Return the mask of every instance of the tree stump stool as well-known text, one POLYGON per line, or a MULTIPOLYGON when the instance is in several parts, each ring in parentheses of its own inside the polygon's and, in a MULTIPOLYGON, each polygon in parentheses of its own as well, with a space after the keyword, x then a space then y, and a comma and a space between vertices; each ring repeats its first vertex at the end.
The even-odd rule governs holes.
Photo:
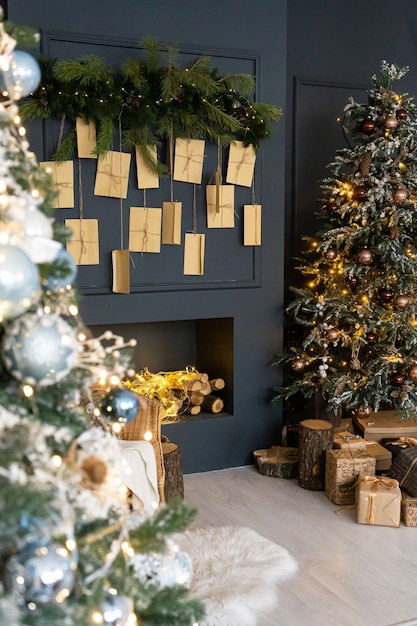
POLYGON ((299 447, 298 470, 298 481, 300 486, 305 489, 320 491, 325 489, 325 461, 326 451, 332 447, 333 441, 333 433, 334 429, 332 423, 325 420, 317 419, 308 419, 300 422, 299 427, 299 447))
POLYGON ((179 496, 183 498, 184 496, 184 484, 182 466, 181 453, 178 445, 169 441, 162 439, 162 449, 165 472, 164 492, 166 501, 179 496))

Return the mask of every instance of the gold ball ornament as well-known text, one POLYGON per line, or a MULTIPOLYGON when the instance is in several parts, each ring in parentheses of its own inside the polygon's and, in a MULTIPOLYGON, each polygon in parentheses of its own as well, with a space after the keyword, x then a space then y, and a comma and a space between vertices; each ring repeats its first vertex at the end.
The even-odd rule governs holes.
POLYGON ((399 203, 405 202, 407 199, 409 195, 408 190, 404 188, 398 188, 392 193, 394 202, 399 203))
POLYGON ((398 309, 404 309, 408 307, 410 301, 409 300, 408 296, 404 295, 405 294, 401 294, 397 296, 396 296, 393 301, 394 306, 398 309))
POLYGON ((293 371, 298 372, 302 372, 305 368, 306 364, 304 360, 300 357, 297 357, 291 361, 291 367, 293 371))
POLYGON ((372 263, 373 261, 373 254, 371 250, 367 248, 360 249, 357 255, 358 261, 364 265, 368 265, 372 263))
POLYGON ((388 116, 384 121, 384 127, 389 130, 395 129, 396 128, 398 124, 398 120, 393 116, 388 116))
POLYGON ((361 405, 355 409, 355 415, 359 418, 369 418, 372 413, 372 409, 368 406, 365 407, 361 405))
POLYGON ((337 328, 329 328, 326 332, 326 337, 329 341, 333 342, 338 340, 340 334, 337 328))
POLYGON ((409 378, 414 381, 417 381, 417 363, 413 363, 409 368, 408 373, 409 378))

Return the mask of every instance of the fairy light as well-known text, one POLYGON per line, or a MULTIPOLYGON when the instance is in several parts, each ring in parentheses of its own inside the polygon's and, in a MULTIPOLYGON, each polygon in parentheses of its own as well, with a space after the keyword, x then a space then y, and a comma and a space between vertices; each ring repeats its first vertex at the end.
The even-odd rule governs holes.
POLYGON ((32 386, 28 384, 25 384, 22 390, 25 397, 29 398, 33 396, 34 392, 34 390, 32 386))
POLYGON ((78 315, 78 308, 75 304, 71 304, 68 308, 69 313, 74 317, 78 315))
POLYGON ((152 439, 152 432, 150 431, 145 431, 144 435, 143 436, 144 440, 150 442, 152 439))
POLYGON ((62 457, 59 455, 53 455, 51 459, 52 463, 56 469, 62 466, 62 457))
POLYGON ((102 624, 104 620, 103 616, 101 612, 100 612, 97 611, 92 614, 92 620, 93 624, 102 624))

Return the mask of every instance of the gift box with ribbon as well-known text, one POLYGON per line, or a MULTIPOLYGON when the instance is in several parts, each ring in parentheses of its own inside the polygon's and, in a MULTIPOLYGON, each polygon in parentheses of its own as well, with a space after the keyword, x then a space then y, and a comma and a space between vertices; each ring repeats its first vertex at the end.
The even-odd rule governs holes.
POLYGON ((399 527, 401 516, 401 493, 399 482, 392 478, 380 476, 365 476, 359 480, 357 487, 356 501, 356 510, 357 522, 363 524, 399 527))
POLYGON ((417 444, 417 438, 411 437, 401 436, 397 438, 385 438, 381 440, 381 444, 388 450, 391 451, 392 459, 396 458, 399 453, 403 450, 407 449, 417 444))
POLYGON ((358 480, 362 477, 375 474, 376 460, 364 450, 360 449, 331 449, 326 451, 325 484, 325 494, 334 504, 343 505, 350 505, 355 503, 355 491, 358 480))
POLYGON ((407 449, 403 449, 394 460, 389 471, 389 476, 398 481, 401 488, 406 490, 412 497, 417 497, 417 446, 413 446, 407 449))
POLYGON ((417 498, 412 497, 411 495, 404 491, 402 493, 402 520, 406 526, 417 527, 417 498))

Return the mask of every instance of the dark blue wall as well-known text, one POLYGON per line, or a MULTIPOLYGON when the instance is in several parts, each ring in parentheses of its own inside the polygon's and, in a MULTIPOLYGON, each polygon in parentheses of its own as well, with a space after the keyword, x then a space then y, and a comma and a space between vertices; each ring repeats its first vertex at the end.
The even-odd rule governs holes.
MULTIPOLYGON (((188 320, 197 357, 207 332, 220 352, 223 336, 216 336, 216 328, 230 332, 223 337, 227 353, 232 345, 232 372, 228 359, 219 353, 218 366, 225 366, 233 392, 226 415, 164 427, 166 434, 180 445, 185 473, 252 463, 252 450, 279 443, 281 427, 280 407, 271 406, 272 386, 278 382, 278 373, 271 363, 282 342, 282 313, 284 242, 284 156, 285 122, 277 124, 273 137, 263 143, 256 164, 256 201, 263 205, 262 247, 257 249, 245 248, 240 244, 240 224, 228 238, 213 234, 216 247, 205 278, 190 280, 179 273, 177 280, 170 276, 173 264, 169 264, 170 288, 163 285, 161 270, 154 271, 161 259, 146 259, 140 267, 148 283, 141 290, 139 277, 134 292, 127 296, 112 294, 109 288, 95 288, 96 278, 102 282, 107 260, 103 259, 93 272, 80 267, 79 278, 81 290, 86 294, 81 305, 82 316, 89 325, 123 325, 127 339, 131 333, 139 336, 138 361, 144 361, 140 341, 141 333, 156 332, 171 322, 180 322, 181 333, 188 320), (163 323, 163 327, 152 327, 153 323, 163 323)), ((104 49, 116 59, 125 55, 124 46, 150 35, 175 44, 183 54, 211 53, 221 67, 232 67, 234 71, 256 71, 257 99, 285 108, 286 78, 286 1, 244 0, 237 2, 214 0, 207 3, 191 2, 120 0, 116 3, 100 0, 51 1, 13 0, 9 3, 9 19, 41 29, 43 50, 72 57, 104 49)), ((49 159, 54 140, 51 127, 46 124, 44 136, 38 126, 30 125, 29 140, 39 159, 49 159)), ((246 196, 242 190, 239 202, 251 204, 251 194, 249 189, 246 196)), ((85 210, 99 210, 92 197, 85 210)), ((163 347, 173 361, 170 344, 163 347)), ((65 217, 79 217, 71 208, 65 217)), ((209 360, 215 367, 216 359, 213 353, 209 360)), ((162 353, 160 369, 166 369, 162 353)), ((104 242, 107 235, 99 233, 104 242)))

